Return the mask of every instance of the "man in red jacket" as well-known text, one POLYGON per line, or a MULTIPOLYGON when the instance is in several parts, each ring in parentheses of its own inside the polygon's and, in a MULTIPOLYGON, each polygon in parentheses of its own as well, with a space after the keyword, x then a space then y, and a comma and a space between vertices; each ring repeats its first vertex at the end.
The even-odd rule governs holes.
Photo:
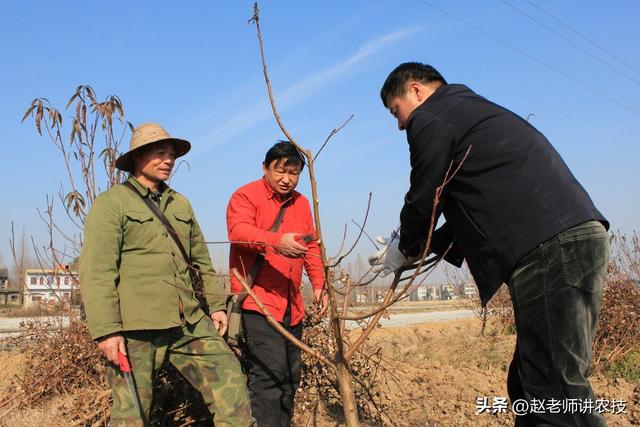
MULTIPOLYGON (((227 208, 227 223, 230 246, 230 271, 235 267, 244 277, 253 276, 253 291, 272 316, 297 338, 301 339, 304 305, 301 290, 302 270, 303 266, 312 284, 314 301, 321 315, 327 310, 328 297, 324 289, 324 272, 308 199, 295 190, 304 164, 304 159, 292 143, 280 141, 267 152, 263 164, 263 177, 240 188, 232 195, 227 208), (265 258, 257 272, 254 265, 260 254, 265 258), (284 206, 281 221, 276 220, 284 206)), ((290 426, 295 392, 300 382, 301 351, 270 326, 254 300, 250 297, 243 302, 242 320, 245 343, 244 348, 253 415, 261 426, 290 426)), ((245 290, 232 274, 231 286, 233 293, 241 293, 245 290)))

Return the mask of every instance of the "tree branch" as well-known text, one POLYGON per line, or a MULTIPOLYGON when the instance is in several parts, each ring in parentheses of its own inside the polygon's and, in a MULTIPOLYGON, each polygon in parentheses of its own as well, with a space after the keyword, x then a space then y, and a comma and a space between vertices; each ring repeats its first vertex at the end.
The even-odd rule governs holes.
POLYGON ((244 278, 234 267, 232 273, 244 288, 247 293, 254 301, 262 313, 266 318, 269 324, 275 328, 278 332, 304 352, 328 365, 328 366, 335 367, 335 365, 328 359, 317 351, 312 349, 289 332, 277 321, 276 321, 268 310, 253 291, 244 278))

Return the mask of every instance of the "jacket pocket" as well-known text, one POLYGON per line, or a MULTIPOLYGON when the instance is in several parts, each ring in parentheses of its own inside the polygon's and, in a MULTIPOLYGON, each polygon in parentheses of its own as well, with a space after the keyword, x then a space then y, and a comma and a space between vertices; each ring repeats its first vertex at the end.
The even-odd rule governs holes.
POLYGON ((123 228, 124 240, 124 244, 123 248, 130 250, 138 250, 147 247, 153 247, 157 241, 159 233, 154 223, 155 219, 151 212, 135 211, 129 211, 124 214, 126 219, 123 228))
POLYGON ((178 211, 173 213, 174 218, 181 222, 190 224, 194 221, 193 220, 192 216, 187 212, 182 211, 178 211))
POLYGON ((153 218, 151 212, 146 212, 130 211, 125 213, 125 216, 130 220, 141 224, 147 222, 153 221, 153 218))
POLYGON ((178 211, 171 214, 176 221, 171 221, 178 235, 183 241, 188 241, 184 244, 186 249, 191 246, 192 242, 190 242, 191 236, 191 232, 192 226, 194 222, 193 218, 191 214, 185 211, 178 211))

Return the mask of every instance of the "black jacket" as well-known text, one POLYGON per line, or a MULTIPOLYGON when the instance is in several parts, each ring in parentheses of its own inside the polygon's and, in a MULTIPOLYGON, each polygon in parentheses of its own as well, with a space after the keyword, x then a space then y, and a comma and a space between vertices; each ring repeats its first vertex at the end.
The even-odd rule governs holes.
POLYGON ((442 85, 410 115, 406 128, 411 164, 410 186, 401 215, 401 231, 400 248, 405 254, 415 256, 421 251, 428 233, 436 188, 441 185, 450 166, 454 170, 463 162, 458 172, 445 187, 436 217, 443 212, 447 223, 434 233, 432 248, 438 254, 455 242, 446 260, 460 267, 465 258, 479 289, 481 299, 485 304, 500 286, 507 281, 513 269, 524 255, 546 240, 577 224, 594 219, 608 224, 557 152, 545 137, 525 120, 510 111, 487 100, 463 85, 442 85), (468 150, 467 159, 461 162, 468 150))

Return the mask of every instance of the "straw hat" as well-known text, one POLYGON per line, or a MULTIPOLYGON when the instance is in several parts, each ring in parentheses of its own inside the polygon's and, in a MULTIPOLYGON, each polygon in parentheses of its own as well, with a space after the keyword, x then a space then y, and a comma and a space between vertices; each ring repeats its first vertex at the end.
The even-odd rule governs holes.
POLYGON ((174 143, 175 149, 175 158, 183 156, 191 149, 191 143, 185 140, 171 137, 160 125, 152 123, 147 123, 139 126, 133 130, 130 144, 129 151, 123 154, 116 160, 115 165, 118 169, 129 172, 133 172, 134 164, 132 153, 144 146, 154 143, 167 141, 174 143))

